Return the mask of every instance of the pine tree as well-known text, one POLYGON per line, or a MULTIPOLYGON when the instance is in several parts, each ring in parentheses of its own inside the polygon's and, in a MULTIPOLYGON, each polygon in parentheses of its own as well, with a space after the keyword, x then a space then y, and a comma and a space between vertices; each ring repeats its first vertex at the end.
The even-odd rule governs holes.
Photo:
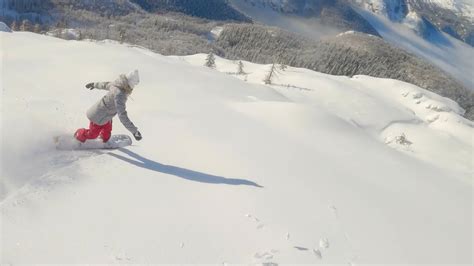
POLYGON ((120 44, 121 43, 123 43, 125 41, 126 33, 125 29, 121 28, 119 31, 120 44))
POLYGON ((32 27, 30 21, 25 19, 26 20, 23 20, 21 25, 20 27, 20 31, 31 31, 32 29, 32 27))
POLYGON ((270 70, 267 74, 264 80, 263 80, 265 84, 270 85, 272 84, 272 81, 273 77, 277 75, 277 72, 276 65, 277 64, 273 63, 270 70))
POLYGON ((18 26, 16 21, 14 20, 11 25, 11 30, 14 31, 18 31, 18 26))
POLYGON ((41 31, 41 27, 38 23, 34 25, 33 32, 38 33, 42 32, 41 31))
POLYGON ((244 70, 244 66, 242 61, 240 60, 239 59, 238 65, 238 69, 237 74, 240 75, 244 75, 246 74, 244 70))
POLYGON ((210 52, 206 58, 205 66, 211 68, 215 68, 216 66, 215 61, 215 57, 213 52, 210 52))

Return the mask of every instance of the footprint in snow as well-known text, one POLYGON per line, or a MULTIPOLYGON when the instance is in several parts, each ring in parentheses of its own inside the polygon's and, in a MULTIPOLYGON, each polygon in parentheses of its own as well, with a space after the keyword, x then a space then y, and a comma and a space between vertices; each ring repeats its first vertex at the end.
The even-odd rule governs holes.
POLYGON ((118 254, 120 255, 115 255, 114 258, 114 260, 118 262, 122 262, 126 263, 131 261, 131 258, 127 256, 124 254, 118 254))
POLYGON ((257 219, 259 218, 253 216, 250 214, 246 214, 245 216, 250 219, 254 221, 255 223, 259 223, 256 228, 260 230, 261 228, 262 230, 265 226, 265 224, 261 223, 260 224, 260 219, 257 219))
POLYGON ((320 250, 318 249, 312 249, 313 254, 319 259, 322 259, 322 255, 320 250))
POLYGON ((254 258, 259 259, 269 260, 273 258, 275 254, 279 253, 279 251, 280 250, 272 249, 269 251, 258 252, 254 254, 254 258))
POLYGON ((412 93, 412 98, 415 99, 419 99, 423 97, 423 94, 420 92, 416 92, 412 93))
POLYGON ((245 216, 250 219, 253 220, 253 221, 258 223, 259 221, 260 223, 260 219, 258 219, 258 218, 253 216, 250 214, 246 214, 245 216))
POLYGON ((129 264, 132 260, 133 259, 129 256, 123 251, 115 249, 111 247, 107 244, 104 244, 104 248, 108 249, 110 253, 109 258, 111 261, 116 262, 129 264))
POLYGON ((264 252, 260 253, 258 252, 254 254, 254 258, 259 259, 263 259, 268 260, 273 258, 273 254, 269 252, 264 252))
POLYGON ((326 238, 321 238, 319 244, 320 248, 327 249, 329 248, 329 240, 326 238))
POLYGON ((333 213, 336 218, 338 218, 338 211, 337 207, 333 205, 329 205, 328 207, 333 213))

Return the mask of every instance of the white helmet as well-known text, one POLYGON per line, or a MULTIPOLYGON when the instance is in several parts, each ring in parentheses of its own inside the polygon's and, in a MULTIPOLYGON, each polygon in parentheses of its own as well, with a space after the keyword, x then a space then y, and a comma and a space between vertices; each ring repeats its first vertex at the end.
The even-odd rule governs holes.
POLYGON ((138 85, 140 81, 139 74, 138 70, 134 70, 126 75, 126 77, 128 81, 130 87, 133 88, 137 85, 138 85))

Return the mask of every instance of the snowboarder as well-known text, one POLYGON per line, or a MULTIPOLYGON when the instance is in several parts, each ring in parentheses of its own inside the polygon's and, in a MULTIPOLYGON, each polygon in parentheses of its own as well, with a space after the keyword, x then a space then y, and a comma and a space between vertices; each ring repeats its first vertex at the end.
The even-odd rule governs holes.
POLYGON ((77 130, 74 135, 74 137, 83 144, 88 139, 95 139, 100 137, 105 144, 110 139, 112 130, 112 120, 114 116, 118 114, 119 119, 124 126, 131 132, 136 140, 140 141, 142 137, 136 126, 132 123, 127 114, 126 107, 126 102, 129 96, 132 92, 135 86, 139 85, 139 75, 138 70, 135 70, 126 75, 122 74, 118 79, 112 82, 102 82, 88 83, 85 87, 90 90, 95 89, 107 90, 108 92, 104 97, 90 108, 87 112, 87 116, 90 121, 89 129, 82 128, 77 130))

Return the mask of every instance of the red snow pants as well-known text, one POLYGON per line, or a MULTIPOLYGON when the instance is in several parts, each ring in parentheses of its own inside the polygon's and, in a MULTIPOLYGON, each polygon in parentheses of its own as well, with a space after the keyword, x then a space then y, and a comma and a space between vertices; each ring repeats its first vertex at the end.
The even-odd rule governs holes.
POLYGON ((90 122, 89 129, 82 128, 77 130, 74 136, 81 142, 85 142, 88 139, 95 139, 100 136, 103 142, 107 142, 110 139, 112 130, 112 121, 109 121, 109 122, 101 126, 96 124, 92 122, 90 122))

